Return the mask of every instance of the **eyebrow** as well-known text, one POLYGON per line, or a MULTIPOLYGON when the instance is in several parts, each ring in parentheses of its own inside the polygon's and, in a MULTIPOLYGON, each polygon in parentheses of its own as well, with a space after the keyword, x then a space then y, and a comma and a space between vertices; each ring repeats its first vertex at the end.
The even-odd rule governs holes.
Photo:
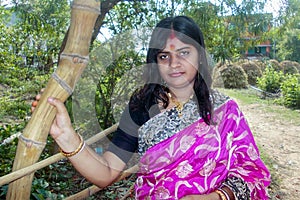
MULTIPOLYGON (((185 46, 187 47, 183 47, 175 50, 176 52, 187 49, 191 49, 191 47, 189 46, 185 46)), ((163 50, 158 53, 167 53, 171 51, 167 51, 163 50)))

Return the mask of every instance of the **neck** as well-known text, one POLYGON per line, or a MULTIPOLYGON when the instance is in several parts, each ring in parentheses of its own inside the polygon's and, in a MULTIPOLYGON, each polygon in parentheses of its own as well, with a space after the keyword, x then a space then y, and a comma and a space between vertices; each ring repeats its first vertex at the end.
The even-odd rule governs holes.
POLYGON ((191 86, 183 88, 170 88, 171 92, 174 95, 174 99, 175 97, 177 101, 182 102, 186 101, 187 100, 194 94, 193 87, 191 86))

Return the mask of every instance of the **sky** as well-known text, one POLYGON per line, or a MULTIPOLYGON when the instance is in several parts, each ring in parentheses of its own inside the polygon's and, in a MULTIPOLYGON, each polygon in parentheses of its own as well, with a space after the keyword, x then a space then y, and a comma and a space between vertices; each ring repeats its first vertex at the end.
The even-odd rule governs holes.
POLYGON ((269 10, 273 12, 275 18, 277 16, 279 11, 282 7, 282 0, 270 0, 272 1, 267 1, 265 8, 266 11, 269 10))

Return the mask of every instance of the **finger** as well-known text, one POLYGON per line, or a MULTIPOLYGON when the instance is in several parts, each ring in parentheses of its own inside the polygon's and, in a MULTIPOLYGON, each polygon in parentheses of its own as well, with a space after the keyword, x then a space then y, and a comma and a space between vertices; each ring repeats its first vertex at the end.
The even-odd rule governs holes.
POLYGON ((50 134, 53 138, 54 139, 55 139, 62 133, 60 128, 58 127, 56 118, 55 118, 52 125, 51 125, 49 133, 50 133, 50 134))
POLYGON ((36 107, 38 103, 38 101, 33 101, 32 103, 32 107, 36 107))
POLYGON ((38 102, 39 101, 41 97, 41 94, 37 94, 35 98, 38 102))
POLYGON ((35 109, 38 103, 38 101, 33 101, 31 105, 31 111, 32 113, 35 109))
POLYGON ((39 101, 42 95, 45 90, 45 88, 43 88, 40 90, 40 94, 39 92, 35 97, 36 100, 39 101))
POLYGON ((57 114, 62 114, 67 113, 66 107, 64 105, 60 100, 52 97, 50 97, 49 96, 48 101, 51 105, 55 106, 57 110, 57 114))
POLYGON ((41 96, 45 90, 45 88, 42 88, 38 94, 36 95, 35 99, 38 100, 42 97, 41 96))

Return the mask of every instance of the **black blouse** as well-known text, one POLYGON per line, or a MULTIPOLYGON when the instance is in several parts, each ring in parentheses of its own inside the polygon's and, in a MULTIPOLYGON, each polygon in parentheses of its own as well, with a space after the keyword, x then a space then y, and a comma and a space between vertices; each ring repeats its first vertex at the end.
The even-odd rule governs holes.
POLYGON ((135 151, 136 152, 138 148, 138 129, 146 122, 152 117, 161 112, 160 111, 158 105, 153 105, 149 111, 145 108, 141 109, 137 109, 133 111, 129 109, 129 105, 127 105, 121 117, 118 128, 114 134, 112 141, 107 150, 117 155, 123 162, 127 163, 130 159, 135 151))

